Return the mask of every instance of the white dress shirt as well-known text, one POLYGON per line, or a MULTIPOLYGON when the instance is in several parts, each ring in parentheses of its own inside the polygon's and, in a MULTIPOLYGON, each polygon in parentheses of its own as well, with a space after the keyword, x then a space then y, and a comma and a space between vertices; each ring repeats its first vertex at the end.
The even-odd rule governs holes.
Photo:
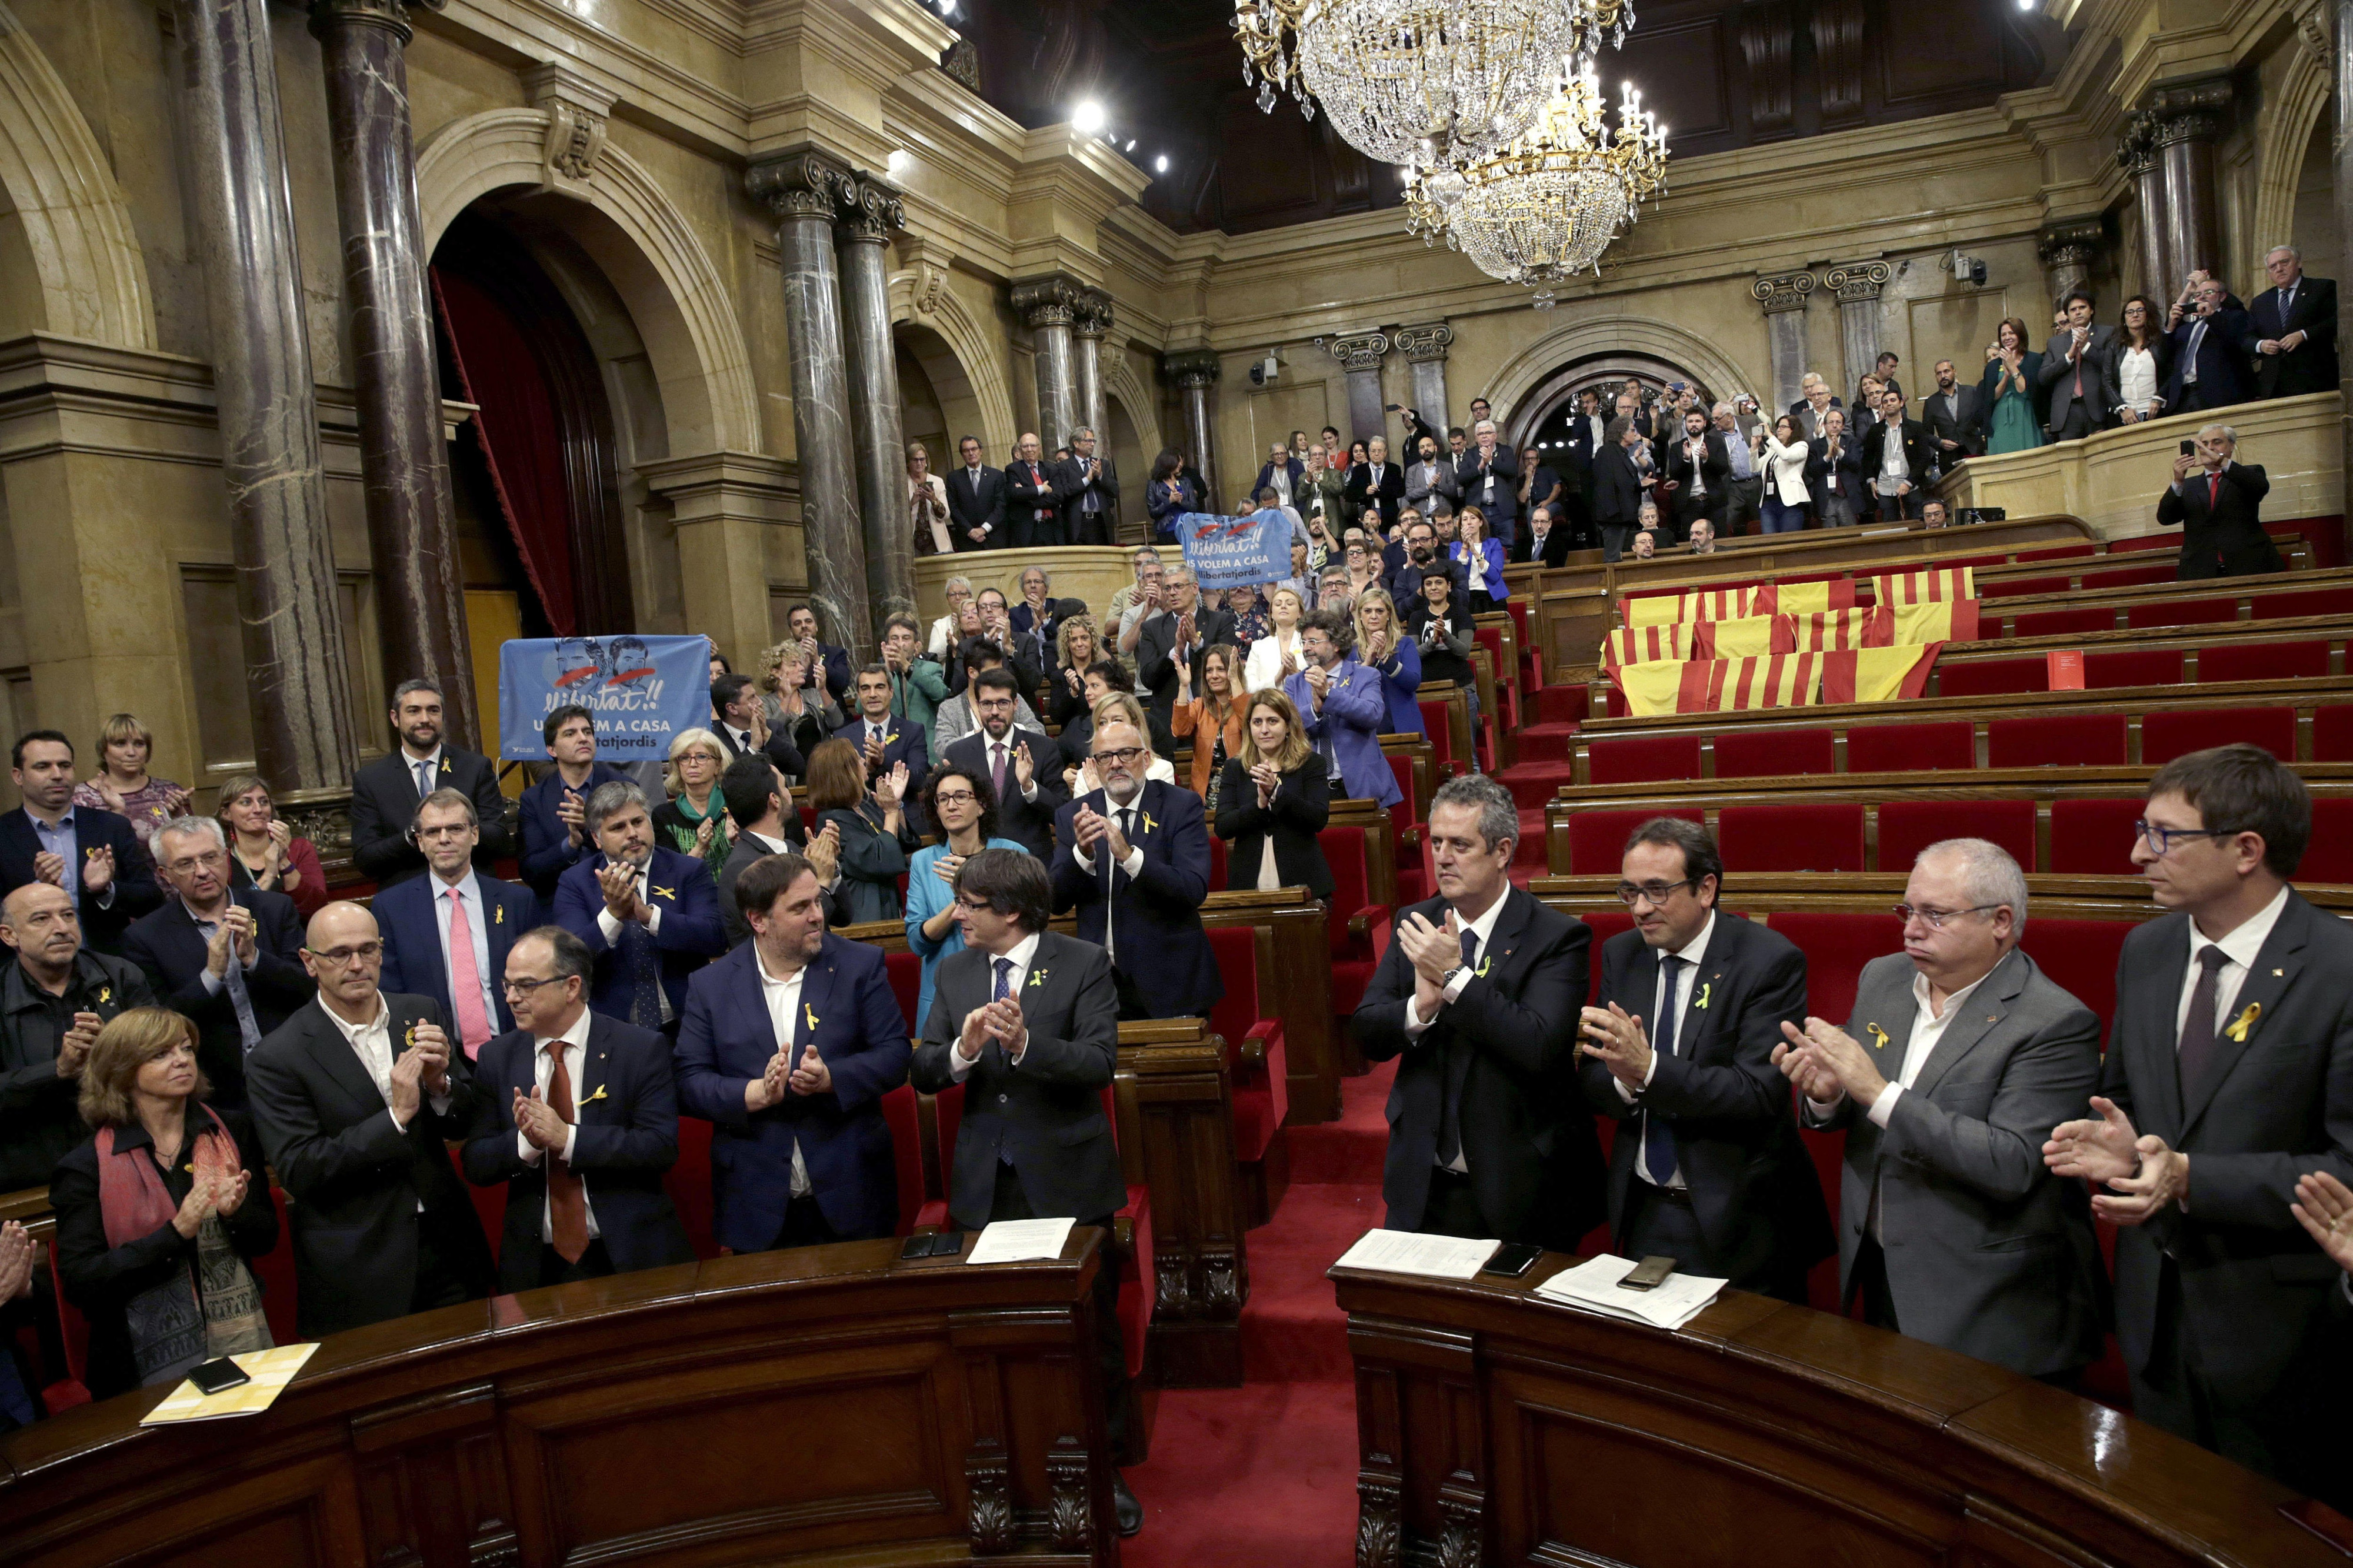
POLYGON ((402 762, 412 783, 417 779, 419 766, 429 767, 435 788, 443 787, 445 781, 442 776, 443 762, 443 748, 438 742, 424 759, 413 756, 404 747, 401 752, 402 762))
MULTIPOLYGON (((652 902, 649 889, 650 853, 647 861, 637 869, 637 897, 649 911, 644 924, 649 934, 659 932, 662 913, 661 908, 652 902)), ((612 914, 609 907, 599 907, 596 919, 599 930, 608 945, 617 944, 622 933, 623 922, 612 914)), ((667 985, 660 984, 658 976, 656 988, 662 1019, 666 1024, 674 1016, 667 985)))
MULTIPOLYGON (((1456 1001, 1473 976, 1478 965, 1485 961, 1493 931, 1509 895, 1508 887, 1482 915, 1463 928, 1475 937, 1472 960, 1458 968, 1441 992, 1440 1006, 1456 1001)), ((1435 1022, 1435 1012, 1429 1019, 1419 1016, 1418 996, 1409 994, 1403 1029, 1409 1041, 1416 1039, 1435 1022)), ((1459 1151, 1453 1163, 1440 1167, 1457 1174, 1467 1174, 1467 1151, 1459 1151)))
MULTIPOLYGON (((390 1111, 391 1075, 395 1061, 389 1006, 379 991, 375 1014, 369 1025, 353 1026, 322 1002, 321 1009, 344 1037, 383 1097, 396 1127, 405 1131, 407 1125, 396 1112, 390 1111)), ((451 1102, 450 1093, 427 1094, 428 1102, 437 1115, 446 1114, 451 1102)), ((422 1214, 426 1206, 420 1197, 416 1209, 422 1214)))
POLYGON ((1903 446, 1901 426, 1890 424, 1883 442, 1883 463, 1878 489, 1882 495, 1895 495, 1902 485, 1909 481, 1909 470, 1903 446))
MULTIPOLYGON (((1649 1033, 1653 1048, 1651 1062, 1644 1075, 1643 1087, 1647 1089, 1654 1078, 1659 1058, 1656 1047, 1660 1032, 1655 1023, 1664 1013, 1666 974, 1665 956, 1682 960, 1685 967, 1677 977, 1679 995, 1674 1037, 1677 1056, 1681 1056, 1692 1026, 1690 1010, 1700 985, 1699 968, 1712 936, 1716 916, 1712 910, 1695 938, 1672 954, 1662 955, 1648 1016, 1652 1022, 1649 1033)), ((1652 1181, 1647 1162, 1648 1121, 1644 1121, 1642 1134, 1644 1147, 1639 1152, 1634 1169, 1641 1180, 1652 1181)), ((1621 1080, 1613 1077, 1612 1081, 1622 1100, 1632 1104, 1637 1095, 1621 1080)), ((1688 1185, 1679 1165, 1666 1185, 1680 1190, 1688 1185)))
POLYGON ((2129 408, 2137 415, 2147 416, 2158 400, 2157 358, 2153 349, 2121 347, 2118 366, 2121 408, 2129 408))
MULTIPOLYGON (((484 1014, 495 1032, 500 997, 492 994, 492 976, 488 937, 489 921, 477 875, 470 864, 462 879, 454 886, 466 910, 484 1014)), ((444 971, 452 984, 451 1001, 454 1010, 456 966, 452 963, 450 942, 451 910, 449 894, 452 885, 443 881, 438 874, 428 872, 444 971)))
MULTIPOLYGON (((1012 967, 1008 975, 1008 995, 1018 998, 1040 940, 1040 934, 1035 932, 1027 935, 1004 955, 987 955, 990 994, 994 998, 997 967, 1000 957, 1012 963, 1012 967)), ((951 1041, 947 1065, 953 1081, 961 1082, 965 1079, 977 1058, 967 1060, 951 1041)), ((958 1037, 960 1040, 963 1026, 975 1009, 967 1012, 958 1022, 958 1037)), ((1018 1067, 1020 1056, 1008 1054, 1009 1063, 1018 1067)))
MULTIPOLYGON (((764 999, 771 1019, 775 1043, 778 1048, 789 1048, 795 1037, 796 1013, 799 1005, 807 968, 805 964, 782 980, 770 974, 763 955, 757 950, 755 938, 754 959, 760 976, 764 999)), ((812 1188, 797 1136, 792 1146, 790 1192, 793 1197, 806 1196, 812 1188)), ((800 1059, 797 1054, 790 1058, 790 1066, 797 1070, 800 1059)))
POLYGON ((2216 942, 2204 937, 2192 920, 2187 965, 2177 1006, 2176 1027, 2177 1044, 2187 1021, 2201 968, 2200 955, 2205 947, 2220 947, 2229 959, 2217 971, 2215 1021, 2218 1031, 2231 1024, 2233 1005, 2254 962, 2285 907, 2289 890, 2284 885, 2265 908, 2216 942))
MULTIPOLYGON (((591 1013, 584 1006, 575 1022, 555 1038, 563 1041, 565 1064, 575 1099, 574 1121, 567 1126, 561 1155, 568 1163, 574 1157, 579 1112, 579 1097, 588 1089, 584 1081, 586 1046, 591 1026, 591 1013)), ((545 1037, 533 1038, 534 1087, 543 1101, 549 1098, 554 1065, 545 1037)), ((527 1166, 538 1167, 544 1153, 518 1129, 516 1136, 519 1156, 527 1166)), ((583 1201, 586 1215, 586 1234, 592 1240, 601 1235, 584 1182, 583 1201)), ((554 1240, 550 1200, 543 1196, 543 1241, 552 1245, 554 1240)))
MULTIPOLYGON (((1118 868, 1132 880, 1139 876, 1145 860, 1144 850, 1136 841, 1134 827, 1134 818, 1142 814, 1141 788, 1124 806, 1114 801, 1106 789, 1102 815, 1116 825, 1130 845, 1129 854, 1118 863, 1118 868)), ((1096 864, 1089 849, 1074 847, 1073 858, 1079 867, 1091 876, 1094 874, 1096 864)), ((1116 921, 1107 908, 1103 945, 1107 955, 1113 955, 1116 921)))

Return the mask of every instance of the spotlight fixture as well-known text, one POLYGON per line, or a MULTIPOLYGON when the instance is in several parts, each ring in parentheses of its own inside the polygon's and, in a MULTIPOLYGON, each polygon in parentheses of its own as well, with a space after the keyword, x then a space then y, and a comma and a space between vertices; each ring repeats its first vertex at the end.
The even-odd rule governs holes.
POLYGON ((1166 174, 1169 170, 1169 161, 1166 155, 1163 154, 1155 157, 1154 163, 1155 173, 1166 174))
POLYGON ((1082 134, 1092 136, 1103 132, 1108 117, 1102 104, 1094 100, 1086 100, 1078 104, 1072 113, 1071 121, 1073 127, 1082 134))
POLYGON ((1126 142, 1123 150, 1128 153, 1133 153, 1137 145, 1136 140, 1132 138, 1126 142))

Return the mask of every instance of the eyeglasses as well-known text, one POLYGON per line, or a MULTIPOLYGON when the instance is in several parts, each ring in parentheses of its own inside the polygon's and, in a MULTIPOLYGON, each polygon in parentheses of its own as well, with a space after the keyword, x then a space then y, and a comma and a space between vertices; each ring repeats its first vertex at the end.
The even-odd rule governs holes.
POLYGON ((1915 916, 1926 921, 1932 930, 1942 931, 1951 920, 1961 914, 1987 911, 2007 906, 2000 904, 1969 907, 1962 910, 1947 910, 1915 907, 1907 904, 1899 904, 1893 907, 1893 910, 1907 926, 1915 916))
POLYGON ((1092 760, 1101 763, 1115 763, 1123 766, 1129 766, 1145 754, 1144 748, 1130 747, 1093 752, 1092 760))
POLYGON ((544 985, 561 983, 565 976, 544 978, 507 979, 501 982, 501 989, 507 995, 529 997, 544 985))
POLYGON ((347 968, 357 962, 375 962, 381 958, 384 951, 381 942, 369 942, 354 947, 338 948, 322 952, 307 948, 302 950, 318 962, 332 969, 347 968))
POLYGON ((164 868, 176 875, 186 875, 200 868, 218 868, 226 864, 226 853, 216 849, 203 852, 193 857, 180 857, 165 863, 164 868))
POLYGON ((1621 880, 1615 889, 1616 895, 1626 905, 1632 906, 1639 900, 1646 900, 1654 906, 1662 906, 1679 889, 1697 887, 1699 879, 1687 879, 1672 882, 1658 880, 1639 884, 1621 880))
POLYGON ((977 798, 972 791, 939 791, 934 798, 937 805, 951 805, 971 804, 977 798))
POLYGON ((2195 838, 2233 837, 2239 830, 2210 830, 2168 827, 2152 824, 2144 819, 2135 822, 2136 836, 2149 847, 2153 854, 2160 858, 2166 856, 2177 842, 2195 838))

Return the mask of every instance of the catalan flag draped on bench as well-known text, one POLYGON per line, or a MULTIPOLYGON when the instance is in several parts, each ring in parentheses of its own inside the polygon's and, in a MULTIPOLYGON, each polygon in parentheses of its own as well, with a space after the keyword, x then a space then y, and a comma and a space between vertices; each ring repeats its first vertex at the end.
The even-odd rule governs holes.
POLYGON ((1875 605, 1900 605, 1968 600, 1975 597, 1972 567, 1946 567, 1873 576, 1869 579, 1875 605))
POLYGON ((1626 595, 1620 602, 1625 627, 1637 629, 1655 626, 1736 620, 1783 614, 1809 615, 1852 609, 1856 601, 1854 582, 1848 578, 1785 584, 1756 583, 1691 591, 1626 595))
POLYGON ((1601 651, 1603 667, 1611 670, 1623 666, 1661 661, 1677 661, 1694 657, 1694 644, 1699 626, 1681 624, 1666 624, 1614 630, 1605 638, 1601 651))
POLYGON ((1869 647, 1820 654, 1822 663, 1821 702, 1832 704, 1915 700, 1923 697, 1927 678, 1943 644, 1934 643, 1923 646, 1904 644, 1889 647, 1869 647))
POLYGON ((1978 637, 1979 602, 1973 598, 1954 602, 1934 602, 1895 605, 1892 610, 1894 620, 1893 634, 1886 643, 1894 645, 1940 643, 1946 641, 1974 641, 1978 637))
POLYGON ((1896 618, 1893 611, 1883 608, 1851 608, 1790 616, 1793 631, 1793 651, 1826 651, 1870 647, 1884 647, 1895 641, 1896 618))
POLYGON ((1761 656, 1795 651, 1795 626, 1789 616, 1765 615, 1696 624, 1692 658, 1724 658, 1761 656))
POLYGON ((1647 718, 1679 712, 1724 711, 1812 705, 1820 700, 1823 656, 1813 654, 1775 654, 1767 656, 1629 665, 1617 673, 1630 715, 1647 718))

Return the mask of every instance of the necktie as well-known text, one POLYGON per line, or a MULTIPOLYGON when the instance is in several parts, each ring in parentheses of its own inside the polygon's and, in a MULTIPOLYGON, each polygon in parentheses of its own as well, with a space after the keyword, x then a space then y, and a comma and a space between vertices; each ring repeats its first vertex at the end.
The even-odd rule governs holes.
MULTIPOLYGON (((568 1263, 577 1263, 587 1249, 587 1213, 584 1181, 557 1151, 549 1151, 545 1156, 549 1211, 555 1251, 568 1263)), ((565 1041, 557 1039, 544 1042, 542 1047, 549 1058, 550 1070, 546 1101, 560 1120, 569 1125, 575 1121, 574 1089, 565 1055, 565 1041)))
MULTIPOLYGON (((623 972, 628 978, 631 985, 629 1022, 642 1028, 659 1031, 662 1026, 659 962, 653 933, 643 924, 632 920, 622 923, 618 942, 623 972)), ((643 887, 644 874, 640 872, 640 898, 644 896, 643 887)))
POLYGON ((454 1012, 465 1052, 470 1061, 477 1058, 480 1047, 494 1034, 485 1007, 482 985, 466 906, 459 889, 450 888, 446 895, 449 901, 448 959, 454 1012))
MULTIPOLYGON (((1440 1164, 1451 1167, 1461 1160, 1460 1124, 1460 1101, 1471 1054, 1470 1047, 1450 1035, 1443 1046, 1446 1053, 1443 1096, 1437 1156, 1440 1164)), ((1475 964, 1479 942, 1475 932, 1465 928, 1461 934, 1461 947, 1463 967, 1472 969, 1475 964)))
MULTIPOLYGON (((234 1013, 239 1026, 242 1050, 248 1054, 259 1044, 262 1037, 251 1005, 244 965, 233 948, 223 978, 224 989, 231 1000, 234 1013)), ((217 931, 218 922, 198 921, 198 928, 208 942, 217 931)))
POLYGON ((994 962, 994 981, 991 1002, 1006 1000, 1011 994, 1011 975, 1014 965, 1010 957, 998 957, 994 962))
POLYGON ((1007 763, 1005 744, 1001 741, 992 743, 992 786, 997 799, 1001 804, 1004 800, 1007 779, 1007 763))
POLYGON ((2209 476, 2210 501, 2210 513, 2219 502, 2219 471, 2209 476))
POLYGON ((415 763, 420 801, 433 791, 433 766, 429 760, 415 763))
MULTIPOLYGON (((1667 1187, 1679 1163, 1676 1135, 1670 1121, 1644 1111, 1644 1160, 1646 1173, 1656 1184, 1667 1187)), ((1664 978, 1663 996, 1653 1035, 1653 1048, 1659 1055, 1675 1057, 1680 1010, 1678 992, 1679 973, 1686 962, 1679 956, 1670 956, 1662 961, 1664 978)))
POLYGON ((2185 1100, 2203 1081, 2217 1052, 2219 971, 2231 959, 2219 946, 2209 944, 2199 954, 2200 968, 2179 1043, 2177 1064, 2180 1089, 2185 1100))
POLYGON ((2202 318, 2193 323, 2192 332, 2189 340, 2186 352, 2187 364, 2184 378, 2186 384, 2195 384, 2198 379, 2197 369, 2197 356, 2205 331, 2206 323, 2202 318))

